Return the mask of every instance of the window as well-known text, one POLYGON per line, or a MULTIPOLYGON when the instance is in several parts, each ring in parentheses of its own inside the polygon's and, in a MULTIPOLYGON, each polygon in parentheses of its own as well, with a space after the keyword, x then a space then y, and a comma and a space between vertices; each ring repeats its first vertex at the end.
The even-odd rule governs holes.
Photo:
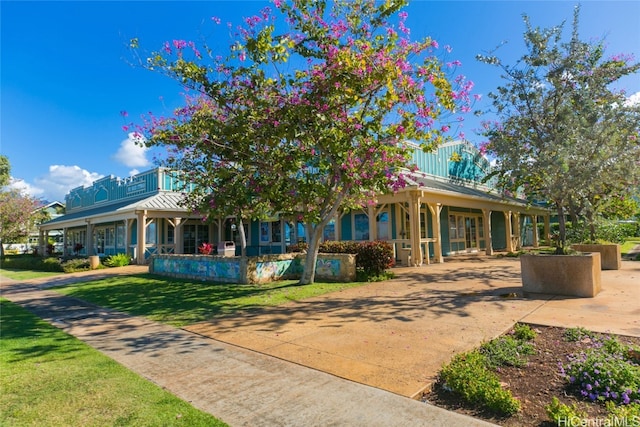
POLYGON ((330 240, 336 240, 335 229, 335 220, 331 220, 325 227, 323 231, 323 238, 325 241, 330 240))
POLYGON ((120 248, 124 247, 125 243, 125 228, 124 224, 118 224, 116 228, 116 246, 120 248))
POLYGON ((146 229, 146 244, 156 244, 157 242, 156 224, 155 220, 148 224, 148 225, 146 229))
POLYGON ((389 229, 389 216, 388 212, 381 212, 377 217, 377 238, 380 240, 389 240, 390 236, 389 229))
POLYGON ((115 228, 113 227, 109 227, 105 229, 105 246, 110 247, 114 247, 115 243, 115 228))
POLYGON ((282 243, 282 232, 281 223, 278 219, 278 221, 266 222, 260 222, 260 244, 278 243, 282 243))
POLYGON ((354 224, 354 240, 369 240, 369 220, 367 214, 353 214, 354 224))

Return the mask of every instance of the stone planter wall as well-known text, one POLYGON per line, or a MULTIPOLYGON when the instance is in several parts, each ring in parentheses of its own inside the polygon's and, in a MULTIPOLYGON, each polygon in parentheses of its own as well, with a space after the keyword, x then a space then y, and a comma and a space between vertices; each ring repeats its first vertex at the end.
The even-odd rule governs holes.
POLYGON ((534 255, 526 254, 521 256, 521 273, 524 293, 538 293, 582 297, 593 297, 601 291, 601 261, 600 254, 596 252, 579 255, 534 255))
POLYGON ((616 244, 576 244, 571 247, 578 252, 598 252, 601 256, 601 270, 619 270, 621 267, 621 250, 620 245, 616 244))
MULTIPOLYGON (((201 255, 183 255, 168 254, 164 255, 154 255, 151 259, 149 269, 150 273, 172 277, 228 283, 263 283, 279 280, 300 278, 304 263, 304 254, 296 254, 267 255, 256 257, 232 257, 201 255)), ((349 254, 318 254, 316 266, 316 279, 329 281, 344 282, 354 281, 356 276, 355 255, 349 254)))

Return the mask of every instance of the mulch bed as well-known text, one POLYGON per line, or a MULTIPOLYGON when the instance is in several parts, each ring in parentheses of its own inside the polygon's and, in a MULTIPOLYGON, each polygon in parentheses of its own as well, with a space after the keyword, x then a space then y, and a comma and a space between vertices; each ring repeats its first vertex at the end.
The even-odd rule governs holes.
MULTIPOLYGON (((604 405, 583 400, 571 394, 567 387, 567 381, 560 375, 559 362, 566 363, 568 354, 578 353, 588 345, 589 341, 568 342, 563 339, 564 328, 530 325, 538 333, 534 341, 536 354, 530 356, 528 365, 524 368, 502 367, 498 373, 505 387, 512 391, 513 395, 519 398, 522 404, 522 410, 517 414, 509 418, 500 417, 466 404, 453 393, 445 390, 436 384, 431 392, 424 394, 423 400, 437 406, 507 427, 536 426, 555 426, 555 423, 550 421, 546 413, 545 408, 555 395, 563 404, 571 405, 575 403, 580 410, 587 413, 589 419, 602 420, 608 417, 604 405)), ((617 336, 621 342, 640 345, 640 337, 617 336)))

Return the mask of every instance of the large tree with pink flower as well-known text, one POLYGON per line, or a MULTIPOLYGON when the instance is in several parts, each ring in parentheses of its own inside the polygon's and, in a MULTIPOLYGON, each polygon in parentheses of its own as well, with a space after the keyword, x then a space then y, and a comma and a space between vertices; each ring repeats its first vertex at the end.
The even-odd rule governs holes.
POLYGON ((146 67, 165 73, 191 89, 185 105, 169 118, 149 117, 142 130, 148 144, 170 148, 162 164, 180 171, 191 191, 185 193, 185 205, 206 219, 232 215, 242 220, 263 219, 276 213, 305 223, 309 247, 301 283, 313 283, 318 249, 325 226, 342 210, 359 207, 372 202, 377 194, 396 190, 404 185, 400 171, 408 165, 409 149, 403 142, 408 139, 421 142, 426 151, 453 137, 462 113, 469 109, 471 84, 462 76, 451 76, 451 63, 443 62, 436 40, 412 40, 405 24, 404 2, 357 0, 331 2, 295 0, 289 2, 275 1, 275 10, 266 9, 246 19, 242 26, 234 27, 229 51, 223 54, 208 47, 184 41, 172 41, 146 59, 146 67))

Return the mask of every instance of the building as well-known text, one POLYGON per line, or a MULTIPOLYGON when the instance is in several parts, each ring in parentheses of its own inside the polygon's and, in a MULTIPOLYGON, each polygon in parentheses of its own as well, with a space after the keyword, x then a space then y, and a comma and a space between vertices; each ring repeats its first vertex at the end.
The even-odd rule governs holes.
MULTIPOLYGON (((443 256, 482 251, 490 255, 495 250, 514 251, 524 245, 538 246, 537 222, 542 216, 547 234, 549 226, 549 213, 545 208, 532 205, 524 200, 502 195, 489 185, 480 182, 490 169, 489 161, 467 142, 456 141, 442 146, 434 153, 424 153, 416 144, 412 161, 419 167, 417 172, 404 171, 408 185, 397 193, 380 195, 373 206, 360 210, 353 210, 333 220, 324 230, 324 238, 330 240, 387 240, 393 244, 397 260, 403 265, 419 265, 443 261, 443 256)), ((74 188, 66 197, 66 214, 40 225, 40 243, 45 242, 50 233, 62 232, 65 255, 95 255, 106 256, 118 253, 127 253, 139 264, 145 264, 153 254, 195 254, 202 243, 234 242, 239 254, 239 235, 235 218, 221 218, 206 224, 179 204, 182 198, 175 176, 168 169, 156 168, 125 179, 109 176, 94 182, 92 186, 74 188)), ((267 221, 243 223, 247 240, 247 256, 284 253, 289 245, 305 240, 304 226, 290 219, 276 216, 267 221)))

